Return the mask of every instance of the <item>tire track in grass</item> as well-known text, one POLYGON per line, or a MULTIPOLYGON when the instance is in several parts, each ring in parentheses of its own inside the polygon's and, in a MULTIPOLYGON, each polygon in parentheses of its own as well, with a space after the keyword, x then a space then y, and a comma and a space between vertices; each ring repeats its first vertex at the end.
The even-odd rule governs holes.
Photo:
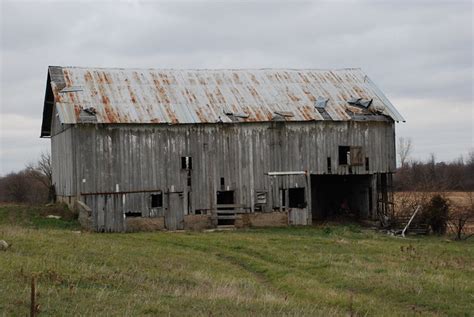
MULTIPOLYGON (((204 245, 198 244, 189 245, 184 242, 170 241, 166 241, 168 244, 179 247, 194 250, 192 251, 203 253, 207 255, 211 254, 218 259, 223 260, 227 263, 249 274, 256 281, 258 285, 264 286, 265 289, 269 290, 274 295, 280 297, 286 301, 288 300, 289 294, 276 287, 268 277, 262 272, 256 269, 249 263, 237 257, 230 254, 223 254, 223 251, 231 252, 235 252, 226 248, 212 247, 208 245, 204 245)), ((247 255, 246 253, 243 254, 247 255)))

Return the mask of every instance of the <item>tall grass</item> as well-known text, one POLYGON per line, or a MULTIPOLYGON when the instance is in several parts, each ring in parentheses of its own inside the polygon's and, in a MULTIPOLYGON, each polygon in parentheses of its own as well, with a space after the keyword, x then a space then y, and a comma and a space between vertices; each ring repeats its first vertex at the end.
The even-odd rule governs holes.
POLYGON ((472 242, 452 242, 438 237, 428 237, 404 239, 390 237, 355 226, 340 226, 241 230, 229 232, 215 232, 104 234, 80 233, 61 227, 36 229, 30 225, 13 226, 4 220, 0 227, 0 238, 14 244, 8 251, 0 253, 0 311, 6 316, 28 314, 29 305, 29 282, 32 275, 37 276, 39 294, 40 316, 97 315, 246 316, 320 316, 361 315, 470 315, 474 310, 474 250, 472 242))

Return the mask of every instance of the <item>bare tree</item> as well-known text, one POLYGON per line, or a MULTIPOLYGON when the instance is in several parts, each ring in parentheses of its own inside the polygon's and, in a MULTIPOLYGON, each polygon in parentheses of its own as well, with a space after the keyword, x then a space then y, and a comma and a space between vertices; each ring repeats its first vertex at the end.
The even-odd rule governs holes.
POLYGON ((450 215, 449 219, 449 223, 451 227, 455 234, 455 240, 465 240, 473 236, 474 236, 474 233, 468 231, 467 228, 474 220, 474 193, 469 191, 463 192, 466 196, 466 204, 456 206, 450 215))
POLYGON ((412 149, 412 139, 410 138, 399 137, 398 140, 398 154, 400 161, 400 163, 402 167, 406 166, 407 161, 409 156, 410 156, 412 149))
POLYGON ((31 177, 43 184, 48 190, 48 201, 53 202, 55 199, 55 190, 54 186, 52 182, 52 166, 51 157, 50 153, 41 153, 40 157, 35 164, 31 164, 31 163, 26 166, 26 170, 28 171, 30 177, 31 177))

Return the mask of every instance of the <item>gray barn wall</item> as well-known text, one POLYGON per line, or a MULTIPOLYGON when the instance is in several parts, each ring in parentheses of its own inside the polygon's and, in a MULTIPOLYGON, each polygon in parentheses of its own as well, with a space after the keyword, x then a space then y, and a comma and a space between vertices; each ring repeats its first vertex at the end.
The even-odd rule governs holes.
MULTIPOLYGON (((338 166, 338 145, 362 146, 364 155, 370 158, 370 171, 366 171, 364 166, 352 166, 352 174, 383 173, 395 171, 395 139, 393 122, 284 122, 228 124, 171 125, 78 125, 53 137, 53 158, 56 170, 55 181, 59 193, 66 195, 70 194, 115 192, 118 186, 120 192, 147 190, 161 190, 165 192, 174 186, 174 191, 183 191, 186 187, 186 171, 181 169, 181 156, 191 156, 193 160, 191 206, 192 210, 204 210, 213 209, 216 203, 216 191, 221 189, 220 178, 225 177, 225 189, 235 190, 235 202, 253 208, 255 200, 255 190, 274 190, 267 198, 267 211, 280 205, 278 188, 299 187, 306 186, 305 176, 278 177, 273 179, 263 174, 270 171, 296 171, 307 170, 314 175, 327 173, 327 157, 332 157, 332 174, 348 174, 348 166, 338 166), (70 159, 75 152, 74 162, 70 159), (278 186, 270 186, 271 181, 278 186)), ((150 192, 127 194, 125 199, 119 199, 126 210, 143 212, 143 216, 163 216, 163 210, 150 210, 150 192)), ((93 208, 102 202, 90 195, 82 198, 93 208)))
MULTIPOLYGON (((75 175, 74 148, 73 135, 74 130, 71 125, 61 125, 57 117, 53 115, 51 129, 51 148, 52 170, 52 175, 53 183, 55 186, 56 193, 60 198, 65 198, 76 195, 77 193, 75 185, 76 184, 75 175)), ((68 202, 70 201, 66 200, 64 201, 68 202)))

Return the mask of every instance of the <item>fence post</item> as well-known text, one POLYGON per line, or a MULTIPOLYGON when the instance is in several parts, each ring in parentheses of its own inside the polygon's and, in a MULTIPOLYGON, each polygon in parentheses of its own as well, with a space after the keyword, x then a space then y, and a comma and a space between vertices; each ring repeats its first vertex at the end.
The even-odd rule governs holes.
POLYGON ((36 280, 34 276, 32 276, 31 283, 31 294, 30 313, 30 317, 35 317, 36 315, 36 280))

